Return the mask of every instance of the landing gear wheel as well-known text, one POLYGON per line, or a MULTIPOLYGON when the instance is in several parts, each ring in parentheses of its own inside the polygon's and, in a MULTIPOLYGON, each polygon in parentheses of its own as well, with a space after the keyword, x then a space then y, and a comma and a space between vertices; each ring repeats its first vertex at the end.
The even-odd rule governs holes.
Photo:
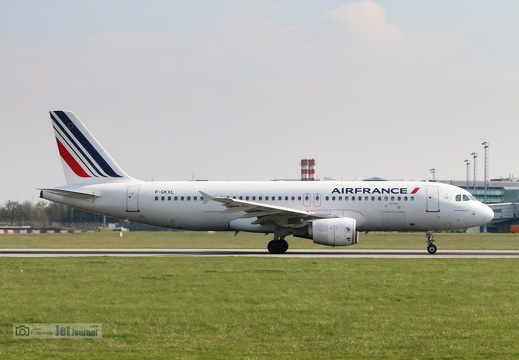
POLYGON ((430 244, 429 246, 428 244, 427 250, 429 254, 435 254, 437 250, 437 248, 434 244, 430 244))
POLYGON ((434 244, 435 240, 433 231, 427 231, 426 234, 428 246, 427 245, 427 250, 429 254, 435 254, 437 250, 437 248, 434 244))
POLYGON ((283 240, 279 240, 283 247, 283 249, 282 253, 284 253, 288 250, 289 246, 288 242, 286 240, 282 239, 283 240))
POLYGON ((267 247, 268 251, 272 254, 281 254, 286 252, 288 248, 288 243, 284 240, 273 240, 269 242, 267 247))
POLYGON ((282 252, 283 248, 283 244, 278 240, 273 240, 269 242, 267 248, 270 254, 278 254, 282 252))

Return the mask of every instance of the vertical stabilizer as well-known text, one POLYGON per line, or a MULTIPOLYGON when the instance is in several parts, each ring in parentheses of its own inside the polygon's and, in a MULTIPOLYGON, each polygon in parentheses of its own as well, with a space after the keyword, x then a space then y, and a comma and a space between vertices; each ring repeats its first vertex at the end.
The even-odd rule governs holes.
POLYGON ((72 111, 51 111, 50 114, 59 152, 61 157, 66 179, 68 185, 81 185, 110 182, 126 181, 134 179, 127 175, 112 158, 72 111))

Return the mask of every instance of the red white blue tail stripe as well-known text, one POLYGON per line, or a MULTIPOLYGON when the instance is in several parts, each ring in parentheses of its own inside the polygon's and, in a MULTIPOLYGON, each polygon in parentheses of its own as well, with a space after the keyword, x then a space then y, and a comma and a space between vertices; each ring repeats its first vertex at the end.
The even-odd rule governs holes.
POLYGON ((88 182, 88 179, 93 179, 97 178, 107 180, 106 178, 110 178, 114 179, 128 177, 113 160, 99 143, 72 112, 60 111, 51 111, 50 114, 55 132, 58 149, 62 159, 71 172, 66 169, 67 183, 79 183, 88 182), (73 177, 78 178, 74 181, 73 177))

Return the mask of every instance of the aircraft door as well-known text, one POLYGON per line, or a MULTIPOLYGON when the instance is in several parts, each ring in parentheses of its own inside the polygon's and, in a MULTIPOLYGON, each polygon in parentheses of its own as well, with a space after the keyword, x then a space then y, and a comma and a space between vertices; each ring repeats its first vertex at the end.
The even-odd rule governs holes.
POLYGON ((139 203, 138 205, 139 199, 139 186, 129 186, 127 190, 126 201, 126 211, 129 212, 139 212, 139 203))
POLYGON ((319 194, 314 194, 314 206, 316 207, 320 207, 321 205, 321 195, 319 194))
POLYGON ((439 188, 437 187, 427 187, 427 212, 438 212, 440 211, 439 206, 439 188))
POLYGON ((309 193, 305 193, 303 196, 303 202, 305 207, 309 207, 311 204, 311 195, 309 193))

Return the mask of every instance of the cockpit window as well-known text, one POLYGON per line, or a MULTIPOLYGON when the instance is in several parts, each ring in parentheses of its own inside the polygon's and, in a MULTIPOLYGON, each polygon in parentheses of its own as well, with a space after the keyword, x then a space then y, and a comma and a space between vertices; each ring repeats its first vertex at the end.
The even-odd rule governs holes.
POLYGON ((458 194, 455 199, 459 202, 460 201, 475 201, 477 200, 473 195, 469 194, 464 194, 462 195, 458 194))

